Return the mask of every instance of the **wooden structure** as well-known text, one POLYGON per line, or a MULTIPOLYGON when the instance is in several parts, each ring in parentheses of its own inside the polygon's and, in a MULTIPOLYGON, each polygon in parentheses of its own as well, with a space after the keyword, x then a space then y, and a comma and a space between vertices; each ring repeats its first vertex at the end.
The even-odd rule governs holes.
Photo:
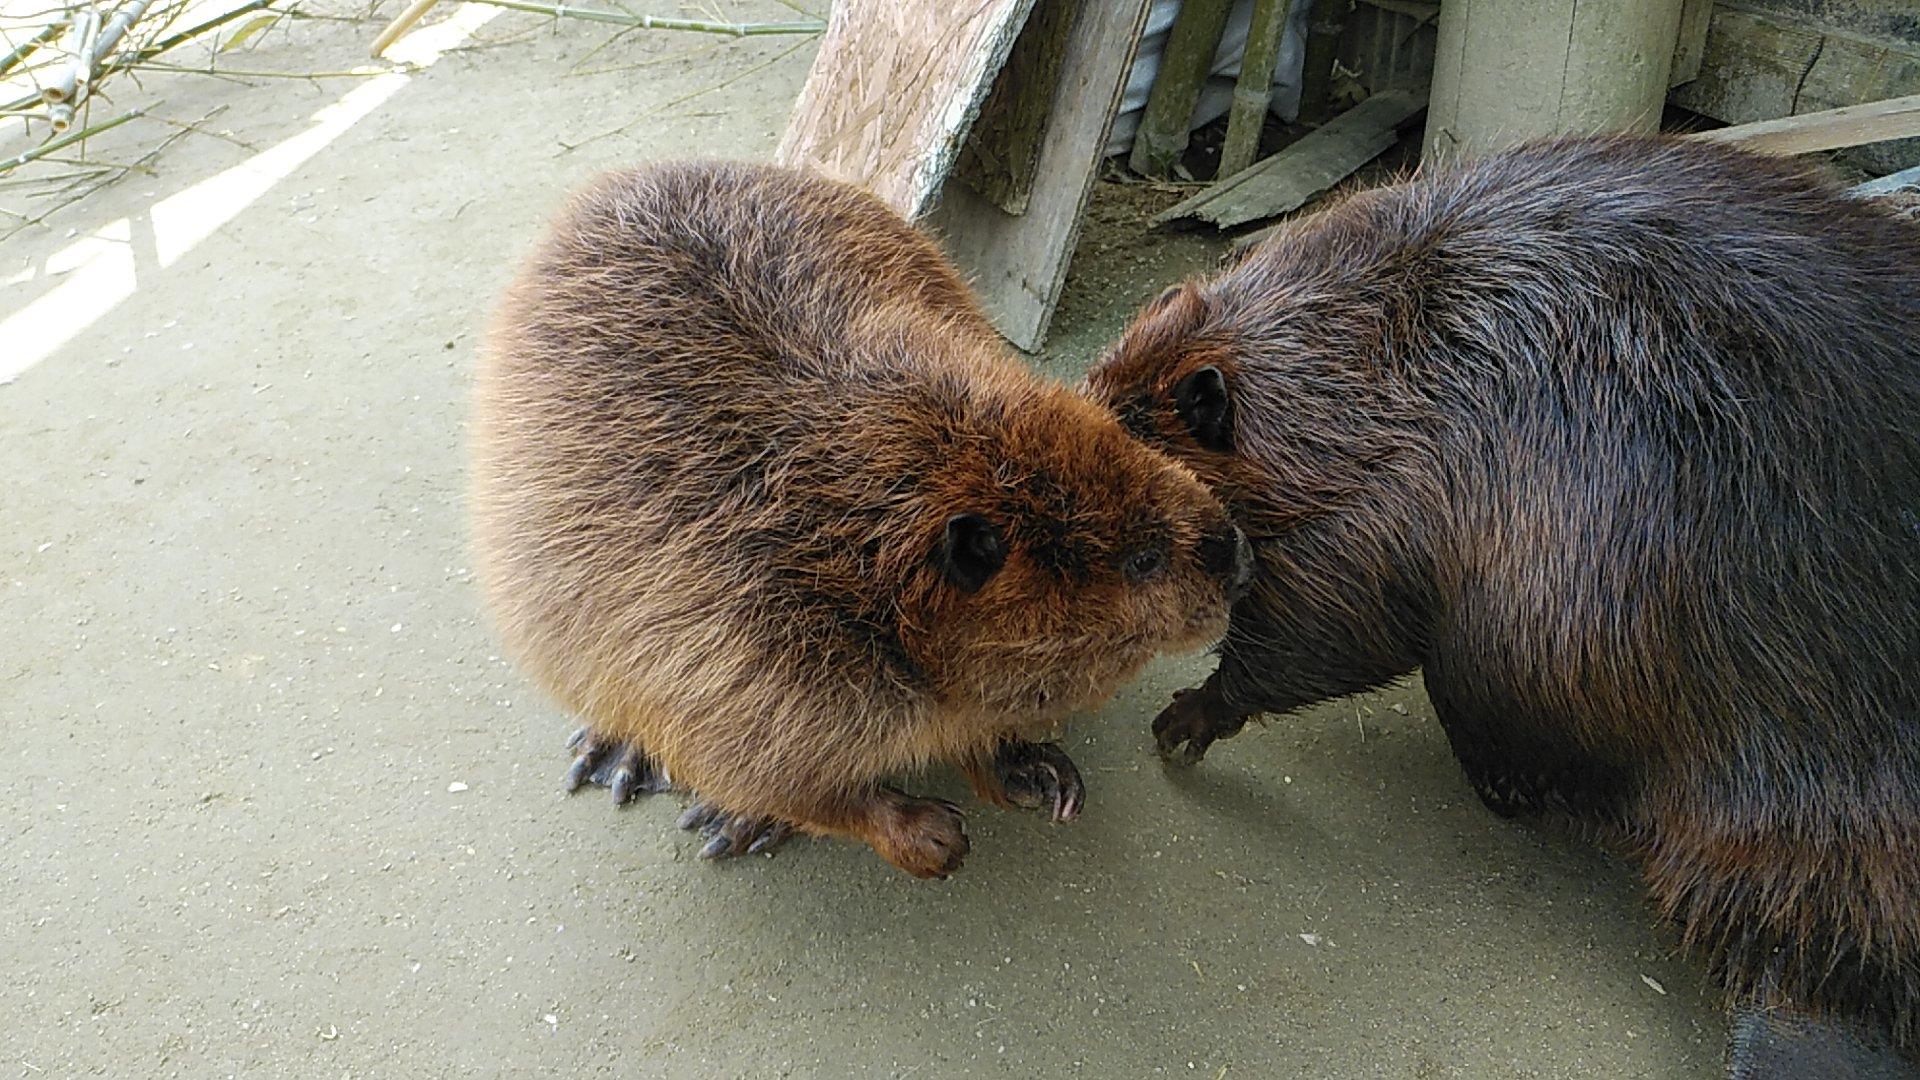
POLYGON ((936 199, 996 76, 1001 72, 1035 0, 978 0, 967 6, 944 0, 844 0, 835 4, 813 66, 774 158, 781 163, 809 166, 826 175, 863 186, 910 219, 925 216, 936 199))
POLYGON ((1145 22, 1148 0, 998 0, 980 0, 958 7, 942 0, 840 0, 775 160, 805 166, 867 188, 907 217, 928 222, 967 273, 1001 333, 1022 349, 1038 349, 1055 308, 1107 133, 1145 22))
POLYGON ((1476 156, 1540 136, 1657 130, 1663 112, 1682 15, 1682 0, 1611 0, 1607 3, 1582 3, 1577 0, 1444 0, 1439 10, 1438 36, 1425 148, 1429 158, 1476 156))
POLYGON ((929 219, 958 263, 970 273, 982 301, 1001 333, 1023 350, 1039 349, 1058 300, 1111 122, 1146 21, 1148 0, 1088 0, 1080 5, 1066 37, 1061 69, 1052 86, 1009 87, 1011 93, 1044 92, 1048 105, 1034 111, 1045 119, 1028 134, 1038 147, 1033 180, 1024 213, 1012 214, 959 178, 948 181, 941 203, 929 219))
MULTIPOLYGON (((1861 145, 1920 152, 1920 29, 1898 21, 1835 29, 1790 20, 1828 15, 1824 0, 1316 0, 1307 50, 1326 71, 1303 72, 1303 114, 1314 129, 1270 157, 1225 177, 1154 219, 1199 218, 1227 228, 1296 210, 1364 165, 1427 117, 1423 146, 1430 159, 1481 153, 1540 135, 1656 129, 1667 100, 1740 124, 1699 136, 1787 154, 1861 145)), ((1115 112, 1148 16, 1149 0, 840 0, 777 157, 862 185, 940 235, 1004 336, 1025 350, 1040 347, 1058 298, 1115 112)), ((1262 102, 1251 96, 1229 126, 1237 163, 1256 140, 1262 102)), ((1256 0, 1267 31, 1295 0, 1256 0)), ((1252 62, 1260 91, 1268 57, 1252 62)), ((1211 19, 1221 3, 1196 4, 1211 19)))

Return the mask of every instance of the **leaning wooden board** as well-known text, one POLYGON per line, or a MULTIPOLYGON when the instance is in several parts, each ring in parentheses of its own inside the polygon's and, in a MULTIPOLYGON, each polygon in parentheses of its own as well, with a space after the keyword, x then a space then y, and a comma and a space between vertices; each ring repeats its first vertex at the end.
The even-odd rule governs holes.
POLYGON ((1426 87, 1409 90, 1391 90, 1378 93, 1270 157, 1206 189, 1150 219, 1154 225, 1184 217, 1199 217, 1224 229, 1294 210, 1322 191, 1334 186, 1395 144, 1399 129, 1426 108, 1426 87))
POLYGON ((1055 89, 1025 214, 1009 214, 956 177, 946 182, 939 205, 928 218, 959 265, 970 275, 984 305, 999 331, 1018 347, 1030 351, 1040 348, 1060 294, 1110 126, 1147 18, 1149 0, 1106 0, 1079 5, 1055 89))
POLYGON ((827 30, 775 156, 777 163, 808 166, 827 176, 861 185, 910 219, 924 216, 939 194, 964 139, 1033 6, 1031 0, 839 0, 833 5, 827 30))
POLYGON ((1873 142, 1920 136, 1920 94, 1818 111, 1694 133, 1691 137, 1699 140, 1730 143, 1761 152, 1790 155, 1845 148, 1873 142))

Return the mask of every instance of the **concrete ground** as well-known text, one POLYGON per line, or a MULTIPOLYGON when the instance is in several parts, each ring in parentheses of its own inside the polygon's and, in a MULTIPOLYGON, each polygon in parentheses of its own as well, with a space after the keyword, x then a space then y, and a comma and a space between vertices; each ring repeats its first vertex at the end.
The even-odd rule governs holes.
MULTIPOLYGON (((609 35, 600 27, 505 14, 429 69, 394 81, 148 79, 158 109, 224 134, 186 136, 138 174, 0 249, 0 432, 8 485, 0 515, 0 1076, 308 1077, 575 1074, 699 1077, 1714 1077, 1722 1031, 1709 994, 1644 908, 1629 869, 1577 841, 1491 818, 1463 785, 1417 686, 1317 709, 1221 744, 1199 770, 1170 775, 1152 759, 1145 724, 1172 692, 1204 675, 1204 658, 1168 659, 1068 735, 1092 789, 1087 815, 1069 827, 979 807, 969 817, 974 854, 950 883, 915 883, 851 844, 797 841, 771 857, 704 865, 664 796, 615 812, 603 797, 560 795, 567 720, 498 659, 476 602, 464 541, 462 434, 476 329, 491 297, 562 192, 599 167, 647 158, 768 155, 812 55, 808 41, 630 34, 570 68, 609 35)), ((1143 229, 1144 189, 1103 184, 1044 366, 1074 373, 1160 285, 1216 258, 1218 242, 1143 229)), ((375 24, 301 23, 243 55, 246 68, 293 71, 358 64, 375 24)), ((165 130, 128 124, 100 148, 132 157, 165 130)), ((769 2, 728 7, 747 19, 788 14, 769 2)), ((942 775, 920 788, 962 799, 961 783, 942 775)))

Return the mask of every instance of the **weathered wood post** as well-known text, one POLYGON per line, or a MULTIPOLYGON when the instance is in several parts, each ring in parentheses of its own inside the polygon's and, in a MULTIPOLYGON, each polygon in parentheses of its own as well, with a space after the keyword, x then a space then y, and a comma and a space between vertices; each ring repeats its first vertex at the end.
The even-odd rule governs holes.
POLYGON ((1438 40, 1425 147, 1429 161, 1475 156, 1547 135, 1656 130, 1661 119, 1681 17, 1682 0, 1443 0, 1437 26, 1438 40))

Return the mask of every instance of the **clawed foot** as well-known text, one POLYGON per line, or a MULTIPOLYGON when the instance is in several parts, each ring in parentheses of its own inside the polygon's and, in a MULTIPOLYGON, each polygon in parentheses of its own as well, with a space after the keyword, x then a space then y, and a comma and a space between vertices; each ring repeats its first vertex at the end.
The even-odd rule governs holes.
POLYGON ((679 818, 678 824, 681 829, 698 831, 708 841, 697 854, 700 859, 714 860, 735 856, 755 854, 772 849, 791 835, 795 830, 789 823, 768 818, 735 815, 697 798, 679 818))
POLYGON ((1899 1054, 1885 1040, 1836 1021, 1818 1019, 1788 1008, 1767 1008, 1750 1004, 1731 1009, 1727 1075, 1730 1080, 1920 1080, 1920 1064, 1899 1054))
POLYGON ((622 805, 641 793, 659 793, 671 789, 671 779, 649 759, 638 745, 598 735, 589 727, 581 727, 568 738, 567 746, 575 755, 564 779, 565 790, 571 794, 586 782, 610 788, 615 806, 622 805))
POLYGON ((1172 701, 1153 721, 1152 729, 1160 756, 1171 764, 1189 767, 1200 762, 1214 741, 1235 735, 1245 726, 1249 715, 1233 713, 1223 705, 1211 681, 1202 687, 1176 692, 1172 701))
POLYGON ((1085 800, 1085 787, 1077 767, 1056 742, 1036 743, 1014 740, 1000 744, 991 763, 991 772, 1005 801, 1019 808, 1049 808, 1053 821, 1069 821, 1077 816, 1085 800))
POLYGON ((895 866, 917 877, 944 879, 960 868, 970 846, 964 831, 964 818, 958 806, 944 800, 914 797, 891 789, 881 789, 866 809, 862 819, 849 829, 895 866))

